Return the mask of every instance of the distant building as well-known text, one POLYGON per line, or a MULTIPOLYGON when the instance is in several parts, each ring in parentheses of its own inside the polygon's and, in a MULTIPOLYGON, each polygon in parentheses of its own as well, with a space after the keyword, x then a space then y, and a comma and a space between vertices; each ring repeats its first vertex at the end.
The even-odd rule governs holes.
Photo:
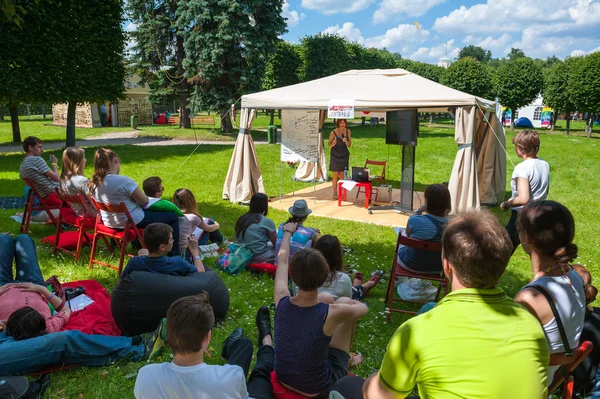
POLYGON ((437 65, 440 67, 446 68, 446 69, 452 64, 452 60, 450 58, 446 57, 443 57, 439 58, 437 65))
MULTIPOLYGON (((540 94, 532 103, 517 110, 516 109, 514 121, 522 117, 528 118, 532 123, 535 128, 549 127, 551 123, 551 117, 553 110, 544 104, 542 96, 540 94)), ((504 107, 502 108, 504 116, 503 124, 506 126, 510 126, 510 121, 512 112, 504 107)))

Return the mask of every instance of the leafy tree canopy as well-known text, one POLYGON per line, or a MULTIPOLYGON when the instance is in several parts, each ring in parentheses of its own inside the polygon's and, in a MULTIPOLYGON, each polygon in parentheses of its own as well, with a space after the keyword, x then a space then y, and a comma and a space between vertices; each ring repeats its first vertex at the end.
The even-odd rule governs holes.
POLYGON ((473 45, 469 45, 462 48, 459 53, 458 59, 467 58, 471 58, 475 59, 480 62, 488 62, 491 58, 491 50, 486 50, 481 47, 473 45))
POLYGON ((584 112, 596 113, 600 112, 600 51, 583 57, 578 57, 573 60, 570 77, 568 85, 569 89, 569 94, 576 107, 577 111, 584 112))
POLYGON ((492 76, 487 65, 483 64, 472 58, 462 58, 452 64, 445 71, 441 78, 440 83, 458 90, 484 98, 493 98, 493 83, 492 76))
POLYGON ((526 56, 522 49, 515 48, 511 48, 510 52, 507 54, 505 58, 508 60, 514 60, 518 58, 525 58, 526 56))
POLYGON ((327 34, 318 34, 311 36, 306 36, 301 39, 301 48, 303 63, 300 74, 302 81, 308 81, 335 74, 352 69, 352 59, 348 51, 348 42, 340 36, 327 34))
POLYGON ((302 60, 300 54, 299 46, 289 43, 281 39, 277 44, 276 52, 271 55, 267 63, 262 83, 262 88, 266 90, 295 84, 299 82, 298 74, 302 64, 302 60))

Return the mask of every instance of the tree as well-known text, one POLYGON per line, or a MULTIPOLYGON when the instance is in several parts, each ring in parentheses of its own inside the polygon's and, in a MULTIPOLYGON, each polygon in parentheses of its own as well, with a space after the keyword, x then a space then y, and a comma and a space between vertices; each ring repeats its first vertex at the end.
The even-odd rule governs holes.
POLYGON ((119 0, 110 0, 99 2, 92 0, 48 0, 37 4, 31 1, 21 3, 27 12, 23 14, 23 23, 20 28, 11 23, 0 24, 0 35, 2 42, 0 49, 0 102, 9 103, 13 128, 13 141, 20 141, 17 110, 16 105, 25 102, 39 102, 46 103, 69 102, 66 145, 75 145, 75 110, 77 103, 107 101, 116 101, 123 92, 124 69, 122 54, 125 39, 121 28, 122 8, 119 0))
POLYGON ((440 83, 458 90, 484 98, 491 98, 493 95, 493 81, 492 76, 487 65, 483 64, 472 58, 462 58, 451 64, 445 71, 441 78, 440 83))
POLYGON ((427 79, 431 80, 435 82, 439 82, 445 70, 444 68, 436 65, 426 63, 409 61, 410 60, 402 60, 397 63, 400 67, 427 79))
POLYGON ((185 74, 193 84, 191 103, 193 109, 215 109, 221 113, 221 129, 227 132, 232 131, 231 119, 229 114, 230 106, 245 92, 256 91, 260 89, 267 62, 271 54, 275 52, 278 41, 278 36, 286 32, 284 19, 281 15, 282 4, 280 0, 183 0, 178 3, 177 16, 177 27, 183 38, 186 57, 183 62, 185 74))
POLYGON ((486 50, 481 47, 472 45, 467 46, 462 48, 459 53, 458 59, 469 58, 473 58, 480 62, 488 62, 491 58, 491 50, 486 50))
POLYGON ((571 113, 576 110, 575 105, 572 100, 569 90, 570 77, 573 68, 578 59, 572 58, 568 58, 564 61, 555 61, 544 76, 544 86, 543 93, 544 103, 554 109, 555 115, 559 113, 564 113, 566 121, 566 127, 565 134, 569 134, 570 127, 571 113))
POLYGON ((299 83, 298 73, 302 64, 302 60, 300 55, 299 46, 282 40, 277 43, 277 51, 270 56, 265 69, 265 74, 262 81, 262 89, 267 90, 275 88, 282 87, 299 83))
POLYGON ((0 23, 4 23, 6 22, 13 23, 20 27, 22 25, 26 12, 25 8, 21 5, 19 0, 0 0, 0 23))
POLYGON ((594 116, 600 113, 600 78, 600 51, 578 59, 574 63, 569 81, 569 93, 576 107, 577 111, 587 113, 586 124, 586 133, 589 138, 592 133, 594 116))
POLYGON ((301 51, 303 63, 300 75, 302 81, 308 81, 335 74, 351 69, 352 59, 348 53, 347 40, 336 35, 321 34, 310 36, 306 36, 301 39, 301 51))
POLYGON ((510 52, 506 55, 506 59, 511 61, 520 58, 525 58, 526 56, 524 52, 520 49, 516 48, 511 48, 510 52))
POLYGON ((158 103, 167 103, 178 97, 180 104, 180 128, 191 128, 189 114, 188 99, 190 95, 190 87, 183 64, 186 55, 184 45, 183 32, 177 30, 177 12, 179 1, 171 0, 153 1, 149 3, 145 0, 128 0, 128 10, 132 20, 136 25, 136 29, 130 33, 135 43, 132 52, 133 71, 140 75, 149 86, 151 90, 150 101, 158 103))
POLYGON ((351 61, 347 69, 388 69, 396 67, 397 58, 395 56, 385 49, 366 48, 356 43, 347 43, 347 51, 351 61))
POLYGON ((511 131, 514 131, 514 119, 515 111, 519 108, 529 104, 538 96, 543 87, 543 82, 542 71, 531 58, 525 57, 518 57, 509 60, 501 65, 496 72, 496 93, 501 103, 512 111, 511 116, 511 131))

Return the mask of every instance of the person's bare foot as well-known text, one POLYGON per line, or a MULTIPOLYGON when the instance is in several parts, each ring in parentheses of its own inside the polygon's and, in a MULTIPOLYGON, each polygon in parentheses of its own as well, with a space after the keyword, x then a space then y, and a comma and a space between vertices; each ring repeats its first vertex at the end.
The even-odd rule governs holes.
POLYGON ((363 296, 366 296, 369 291, 378 284, 380 279, 378 275, 374 275, 376 276, 371 277, 371 279, 366 282, 367 283, 362 284, 363 290, 363 296))
POLYGON ((364 360, 363 356, 359 353, 357 353, 351 352, 348 364, 349 369, 351 369, 357 367, 364 362, 364 360))

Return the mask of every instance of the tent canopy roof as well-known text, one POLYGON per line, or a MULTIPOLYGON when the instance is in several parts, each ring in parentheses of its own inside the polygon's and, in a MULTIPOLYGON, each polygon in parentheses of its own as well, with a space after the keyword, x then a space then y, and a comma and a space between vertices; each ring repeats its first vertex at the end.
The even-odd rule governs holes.
POLYGON ((471 95, 448 87, 402 69, 375 69, 371 70, 351 70, 334 75, 306 82, 242 96, 242 107, 258 109, 327 109, 329 99, 344 99, 355 100, 355 110, 390 110, 406 108, 418 108, 422 111, 437 112, 445 112, 448 107, 461 106, 473 106, 478 104, 483 108, 490 108, 494 107, 494 102, 471 95))

